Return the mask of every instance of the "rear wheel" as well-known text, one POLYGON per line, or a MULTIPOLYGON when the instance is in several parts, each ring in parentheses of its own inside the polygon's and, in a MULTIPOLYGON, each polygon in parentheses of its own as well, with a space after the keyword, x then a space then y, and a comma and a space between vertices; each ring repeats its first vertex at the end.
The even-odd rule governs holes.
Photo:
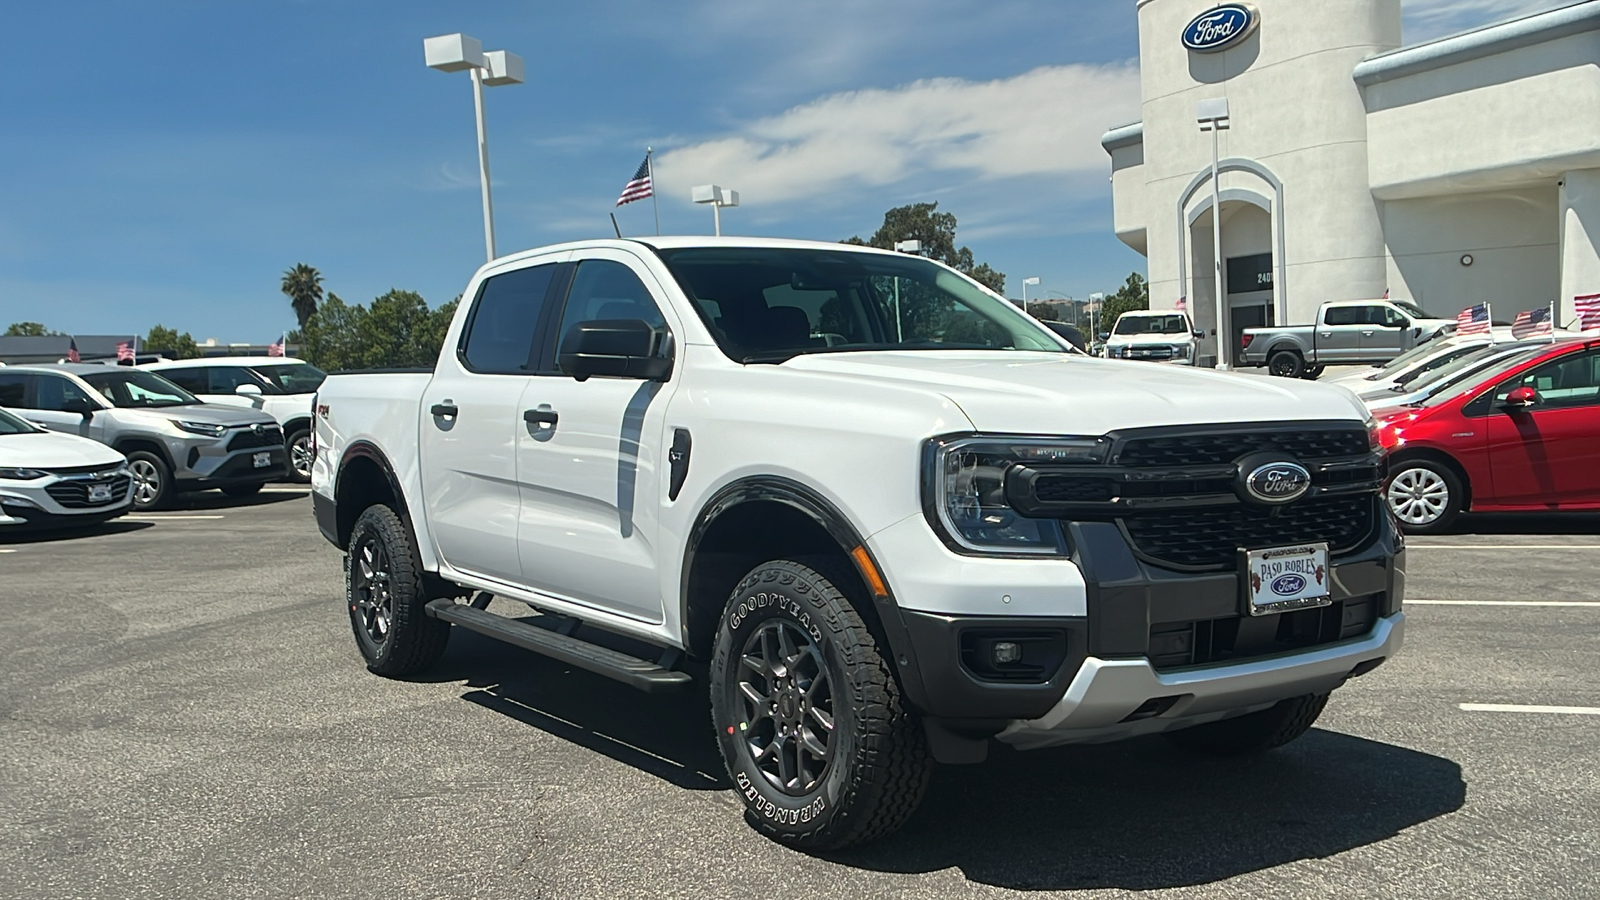
POLYGON ((1326 705, 1330 695, 1320 694, 1286 699, 1265 710, 1219 721, 1165 733, 1166 737, 1175 744, 1188 750, 1214 755, 1244 755, 1262 752, 1282 746, 1301 736, 1310 729, 1326 705))
POLYGON ((1300 378, 1305 370, 1304 360, 1298 352, 1293 350, 1279 350, 1272 353, 1268 362, 1268 370, 1271 375, 1289 378, 1300 378))
POLYGON ((814 849, 837 848, 874 839, 898 829, 915 811, 932 771, 923 730, 902 699, 887 656, 857 612, 832 581, 816 570, 793 561, 778 560, 760 565, 742 580, 722 614, 711 667, 712 715, 723 756, 749 821, 760 832, 783 843, 814 849))
POLYGON ((365 510, 354 525, 348 547, 347 584, 347 604, 357 647, 372 672, 393 678, 417 673, 431 666, 444 652, 449 636, 449 624, 427 616, 421 566, 406 527, 391 508, 377 504, 365 510))
POLYGON ((289 480, 298 483, 309 483, 314 455, 311 434, 308 429, 300 429, 287 436, 286 443, 289 466, 289 480))
POLYGON ((1304 378, 1314 380, 1319 377, 1325 370, 1325 365, 1315 365, 1307 368, 1303 374, 1304 378))
POLYGON ((160 456, 147 451, 135 451, 127 454, 128 466, 133 482, 133 504, 135 509, 140 511, 158 509, 166 503, 172 492, 172 481, 171 470, 160 456))
POLYGON ((1465 487, 1460 478, 1449 466, 1432 460, 1418 459, 1393 464, 1385 493, 1386 502, 1407 533, 1434 534, 1446 530, 1462 510, 1465 498, 1465 487))

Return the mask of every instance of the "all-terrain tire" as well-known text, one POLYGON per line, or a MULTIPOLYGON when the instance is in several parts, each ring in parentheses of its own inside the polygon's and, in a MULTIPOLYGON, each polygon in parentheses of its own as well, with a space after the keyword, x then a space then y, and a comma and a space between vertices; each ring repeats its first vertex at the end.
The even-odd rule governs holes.
POLYGON ((1298 738, 1311 728, 1326 705, 1329 694, 1300 696, 1281 701, 1272 707, 1261 711, 1166 733, 1166 737, 1175 744, 1185 749, 1213 755, 1234 756, 1264 752, 1284 745, 1298 738))
POLYGON ((868 842, 898 829, 912 816, 925 791, 933 766, 919 720, 903 701, 889 655, 836 584, 818 570, 791 560, 775 560, 756 567, 742 579, 726 605, 717 631, 709 678, 713 721, 727 768, 752 827, 776 841, 814 851, 868 842), (813 753, 817 744, 825 744, 825 758, 813 753))
POLYGON ((391 507, 376 504, 363 512, 352 529, 348 550, 346 581, 348 610, 358 649, 371 672, 388 677, 400 677, 423 671, 439 659, 447 646, 450 630, 449 623, 427 616, 421 566, 408 529, 391 507))

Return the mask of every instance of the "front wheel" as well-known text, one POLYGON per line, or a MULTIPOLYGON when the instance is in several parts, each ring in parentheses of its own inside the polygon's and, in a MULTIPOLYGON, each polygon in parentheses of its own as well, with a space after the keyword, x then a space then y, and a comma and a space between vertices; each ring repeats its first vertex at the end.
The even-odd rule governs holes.
POLYGON ((407 529, 393 509, 376 504, 364 511, 353 526, 348 549, 347 572, 347 605, 357 645, 371 672, 393 678, 417 673, 431 666, 443 654, 449 637, 449 624, 427 616, 421 567, 407 529))
POLYGON ((172 474, 164 459, 149 451, 137 451, 127 454, 128 466, 132 479, 133 506, 137 512, 158 509, 164 505, 172 493, 172 474))
POLYGON ((1392 466, 1388 483, 1385 489, 1385 500, 1405 531, 1416 534, 1435 534, 1446 530, 1462 510, 1465 492, 1463 482, 1450 467, 1430 460, 1408 460, 1392 466))
POLYGON ((932 767, 920 723, 903 702, 886 649, 881 649, 858 613, 834 583, 817 570, 793 561, 779 560, 759 565, 740 582, 722 614, 711 667, 712 717, 726 765, 752 825, 773 840, 810 849, 827 849, 865 842, 897 830, 914 812, 925 790, 932 767))
POLYGON ((1310 729, 1325 707, 1329 697, 1328 693, 1291 698, 1284 700, 1265 710, 1165 733, 1170 741, 1185 749, 1212 755, 1233 756, 1264 752, 1284 745, 1298 738, 1310 729))

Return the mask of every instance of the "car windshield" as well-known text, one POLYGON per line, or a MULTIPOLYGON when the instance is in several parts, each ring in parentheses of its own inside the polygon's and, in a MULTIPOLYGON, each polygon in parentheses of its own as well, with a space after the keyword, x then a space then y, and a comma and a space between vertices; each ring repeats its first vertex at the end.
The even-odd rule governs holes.
POLYGON ((1447 366, 1459 359, 1475 352, 1476 345, 1465 345, 1446 349, 1432 358, 1419 362, 1408 371, 1394 376, 1396 386, 1404 386, 1425 377, 1430 373, 1447 366))
MULTIPOLYGON (((1432 355, 1442 353, 1442 345, 1437 341, 1430 341, 1417 346, 1384 363, 1375 364, 1376 371, 1366 376, 1367 380, 1379 380, 1407 368, 1413 363, 1432 355)), ((1471 345, 1466 345, 1469 350, 1471 345)))
POLYGON ((4 410, 0 410, 0 436, 33 433, 39 431, 36 427, 4 410))
POLYGON ((302 363, 255 365, 253 370, 287 394, 303 394, 315 392, 326 378, 326 373, 314 366, 302 363))
POLYGON ((1174 314, 1164 315, 1138 315, 1124 314, 1118 319, 1113 333, 1119 335, 1145 335, 1150 334, 1163 335, 1186 334, 1190 330, 1183 316, 1174 314))
POLYGON ((1450 399, 1487 378, 1497 377, 1499 373, 1547 350, 1550 345, 1548 341, 1534 343, 1500 344, 1488 352, 1474 353, 1436 371, 1427 380, 1421 379, 1402 390, 1407 392, 1420 391, 1426 392, 1414 404, 1421 406, 1430 406, 1450 399))
POLYGON ((1424 311, 1419 307, 1409 302, 1401 300, 1390 300, 1389 302, 1412 317, 1419 319, 1435 318, 1424 311))
POLYGON ((1012 304, 942 266, 918 257, 852 251, 842 246, 838 249, 729 247, 669 249, 659 253, 712 332, 724 354, 743 363, 780 363, 802 354, 882 350, 934 350, 989 349, 1071 353, 1067 343, 1025 316, 1012 304))
POLYGON ((82 376, 85 381, 115 406, 121 408, 143 408, 179 406, 200 403, 198 399, 171 382, 151 372, 145 371, 112 371, 82 376))

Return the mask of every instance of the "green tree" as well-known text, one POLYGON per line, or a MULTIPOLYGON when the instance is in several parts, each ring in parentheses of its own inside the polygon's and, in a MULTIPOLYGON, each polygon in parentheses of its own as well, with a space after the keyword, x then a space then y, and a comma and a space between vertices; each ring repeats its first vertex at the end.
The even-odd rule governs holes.
POLYGON ((1143 276, 1136 272, 1131 272, 1123 286, 1104 300, 1102 305, 1099 328, 1103 331, 1108 331, 1122 313, 1149 308, 1149 286, 1143 276))
POLYGON ((1030 302, 1027 309, 1028 313, 1037 319, 1044 321, 1053 321, 1060 320, 1059 310, 1055 304, 1040 302, 1030 302))
POLYGON ((867 240, 855 236, 843 242, 892 250, 897 241, 920 240, 922 255, 945 263, 1004 296, 1005 276, 986 264, 977 264, 969 247, 956 247, 955 238, 957 219, 953 213, 937 211, 938 202, 925 202, 893 208, 885 214, 883 225, 867 240))
POLYGON ((189 333, 177 331, 158 324, 151 328, 148 334, 142 341, 140 349, 159 353, 168 359, 186 359, 199 357, 200 353, 197 343, 189 333))
POLYGON ((437 359, 452 318, 459 303, 460 297, 431 310, 422 297, 411 291, 392 290, 373 300, 370 306, 345 304, 336 294, 330 294, 302 331, 302 355, 309 362, 329 371, 354 370, 388 367, 431 367, 437 359))
POLYGON ((33 322, 17 322, 10 325, 4 333, 6 337, 21 336, 54 336, 62 333, 47 329, 41 323, 33 322))
POLYGON ((301 329, 305 329, 307 323, 316 312, 323 298, 322 277, 316 268, 300 263, 284 273, 281 284, 281 291, 290 299, 301 329))

